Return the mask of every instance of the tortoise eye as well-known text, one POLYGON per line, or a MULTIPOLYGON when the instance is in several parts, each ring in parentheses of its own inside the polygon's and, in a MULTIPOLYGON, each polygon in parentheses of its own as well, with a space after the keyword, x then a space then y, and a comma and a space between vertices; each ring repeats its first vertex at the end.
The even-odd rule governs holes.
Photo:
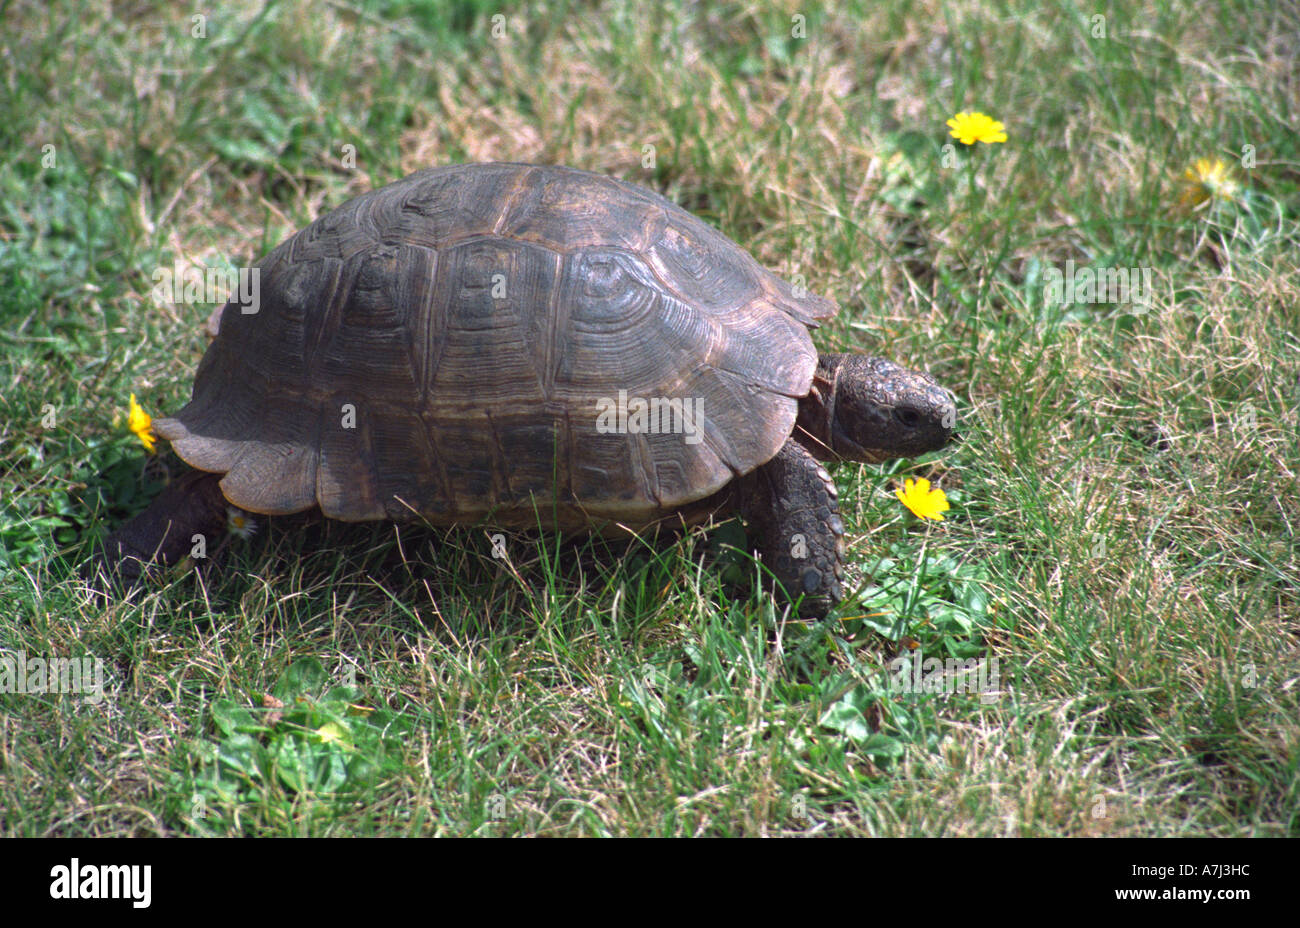
POLYGON ((920 425, 921 419, 919 415, 915 410, 908 408, 895 408, 893 415, 896 421, 906 428, 911 429, 915 429, 920 425))

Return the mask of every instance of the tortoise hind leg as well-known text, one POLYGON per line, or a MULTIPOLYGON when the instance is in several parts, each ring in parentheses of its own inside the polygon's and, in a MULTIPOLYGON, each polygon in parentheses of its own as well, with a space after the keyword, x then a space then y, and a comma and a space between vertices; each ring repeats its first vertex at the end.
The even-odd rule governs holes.
POLYGON ((821 618, 842 599, 843 524, 838 513, 836 488, 830 475, 804 447, 789 439, 775 457, 741 480, 738 506, 755 537, 751 540, 767 567, 792 600, 802 597, 800 615, 809 618, 821 618))
POLYGON ((87 573, 93 576, 101 567, 108 576, 129 584, 135 583, 152 563, 170 567, 190 554, 195 543, 194 535, 202 535, 210 546, 220 534, 226 525, 227 503, 218 485, 222 475, 190 470, 167 485, 148 507, 105 539, 103 548, 87 567, 87 573))

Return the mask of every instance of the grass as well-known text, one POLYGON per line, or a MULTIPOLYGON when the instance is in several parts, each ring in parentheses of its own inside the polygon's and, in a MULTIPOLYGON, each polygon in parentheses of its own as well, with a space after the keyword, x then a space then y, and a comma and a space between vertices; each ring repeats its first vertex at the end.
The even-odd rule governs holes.
POLYGON ((1021 835, 1294 835, 1300 832, 1300 570, 1296 551, 1300 293, 1293 9, 1255 4, 847 3, 786 6, 604 3, 355 2, 234 4, 198 22, 166 5, 135 4, 112 20, 92 4, 5 3, 0 185, 0 648, 43 659, 93 656, 106 673, 102 702, 70 693, 0 692, 0 834, 1021 835), (131 392, 156 415, 180 408, 202 351, 207 306, 154 303, 152 273, 161 266, 243 266, 332 205, 424 166, 467 160, 562 162, 648 184, 715 224, 775 270, 839 300, 842 313, 815 336, 822 349, 873 351, 931 371, 961 397, 963 443, 924 460, 838 470, 856 596, 828 624, 800 625, 756 588, 734 525, 650 545, 457 531, 281 518, 227 544, 217 564, 104 604, 74 576, 96 539, 146 504, 158 472, 120 420, 131 392), (998 661, 998 696, 900 691, 893 660, 915 655, 998 661), (1150 269, 1149 301, 1064 304, 1047 296, 1050 271, 1074 267, 1150 269), (1240 189, 1194 210, 1178 206, 1181 173, 1203 156, 1229 163, 1240 189), (891 496, 905 475, 928 476, 954 504, 944 523, 916 525, 891 496), (950 148, 944 121, 959 110, 982 110, 1007 123, 1006 145, 950 148))

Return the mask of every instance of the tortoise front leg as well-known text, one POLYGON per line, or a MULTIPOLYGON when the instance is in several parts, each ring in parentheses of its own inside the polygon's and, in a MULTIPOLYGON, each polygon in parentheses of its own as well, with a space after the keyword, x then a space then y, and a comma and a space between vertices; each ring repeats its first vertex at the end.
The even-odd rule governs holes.
POLYGON ((739 508, 754 535, 753 543, 764 563, 793 600, 803 596, 800 615, 810 618, 823 618, 842 598, 843 523, 838 514, 836 487, 830 475, 803 446, 789 439, 775 457, 742 479, 739 489, 739 508))
POLYGON ((108 576, 130 584, 135 583, 151 564, 174 565, 192 552, 195 535, 203 535, 210 550, 226 525, 227 503, 219 487, 221 475, 191 470, 168 484, 147 508, 108 537, 102 550, 87 568, 92 573, 103 567, 108 576))

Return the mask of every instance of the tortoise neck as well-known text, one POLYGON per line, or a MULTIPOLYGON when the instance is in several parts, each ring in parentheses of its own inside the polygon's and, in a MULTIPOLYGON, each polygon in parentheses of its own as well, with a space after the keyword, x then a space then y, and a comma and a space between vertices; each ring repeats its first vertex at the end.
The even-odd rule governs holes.
POLYGON ((837 381, 842 355, 820 355, 817 363, 809 393, 799 400, 798 413, 793 437, 820 462, 838 460, 832 449, 832 431, 837 381))

